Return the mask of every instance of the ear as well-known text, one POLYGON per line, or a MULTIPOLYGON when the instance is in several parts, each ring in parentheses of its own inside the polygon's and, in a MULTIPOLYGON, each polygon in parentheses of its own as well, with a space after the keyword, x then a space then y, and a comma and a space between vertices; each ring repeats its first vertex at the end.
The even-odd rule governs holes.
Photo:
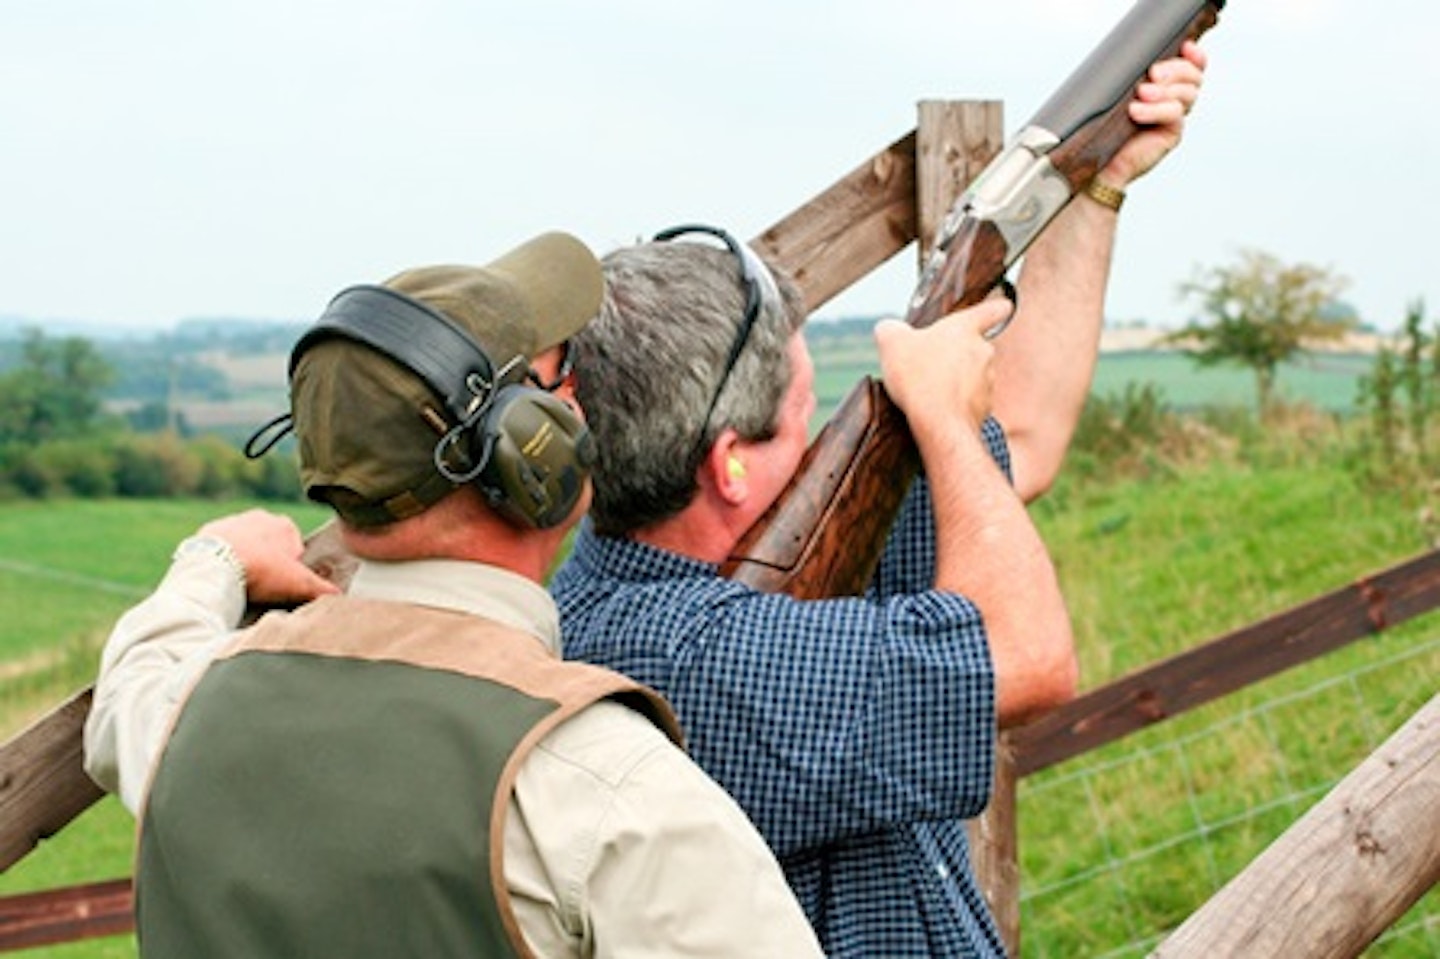
POLYGON ((701 486, 713 488, 718 496, 729 505, 740 505, 748 498, 750 491, 746 462, 746 447, 734 429, 726 429, 710 449, 701 465, 703 475, 701 486))

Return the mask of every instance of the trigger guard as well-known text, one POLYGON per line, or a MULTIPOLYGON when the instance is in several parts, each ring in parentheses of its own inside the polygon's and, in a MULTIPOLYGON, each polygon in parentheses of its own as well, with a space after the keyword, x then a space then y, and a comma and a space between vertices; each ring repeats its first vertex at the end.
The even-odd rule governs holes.
POLYGON ((993 340, 1003 333, 1013 320, 1018 310, 1018 291, 1012 282, 1007 277, 1002 277, 996 285, 1002 293, 1012 304, 1012 310, 1005 320, 985 330, 982 335, 987 340, 993 340))

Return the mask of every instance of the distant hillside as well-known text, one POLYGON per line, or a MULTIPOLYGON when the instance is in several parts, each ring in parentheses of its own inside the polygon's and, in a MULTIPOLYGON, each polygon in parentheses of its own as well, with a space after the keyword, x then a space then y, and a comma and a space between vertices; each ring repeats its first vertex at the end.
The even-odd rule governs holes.
POLYGON ((245 339, 259 331, 279 329, 297 329, 304 326, 304 320, 283 320, 234 317, 201 317, 184 319, 170 327, 130 326, 81 319, 48 317, 42 318, 0 314, 0 344, 21 339, 27 330, 39 329, 48 337, 80 337, 99 343, 118 341, 150 341, 173 339, 184 341, 224 339, 245 339))
MULTIPOLYGON (((1133 325, 1120 327, 1107 327, 1102 332, 1100 352, 1129 352, 1159 350, 1171 350, 1175 348, 1161 345, 1157 341, 1171 331, 1155 327, 1133 325)), ((1317 345, 1312 352, 1343 354, 1375 354, 1387 342, 1394 346, 1393 338, 1371 331, 1361 331, 1355 332, 1336 342, 1317 345)))
MULTIPOLYGON (((174 408, 187 429, 241 437, 285 407, 287 354, 306 323, 218 317, 187 320, 166 331, 124 331, 79 323, 43 327, 46 337, 83 336, 92 340, 118 376, 106 399, 109 408, 142 424, 168 421, 165 411, 174 408)), ((1097 394, 1121 392, 1131 383, 1154 383, 1166 403, 1183 410, 1211 404, 1249 404, 1253 383, 1248 371, 1231 366, 1200 370, 1178 351, 1158 349, 1156 342, 1166 331, 1130 324, 1106 329, 1101 338, 1102 359, 1094 382, 1097 394)), ((861 377, 879 373, 871 330, 881 315, 827 319, 807 324, 804 330, 816 364, 820 422, 861 377)), ((1353 409, 1358 378, 1364 374, 1382 338, 1365 332, 1322 352, 1318 351, 1281 370, 1281 395, 1337 412, 1353 409)), ((17 360, 23 330, 35 324, 0 317, 0 372, 17 360)))
MULTIPOLYGON (((1100 351, 1104 353, 1158 351, 1168 351, 1176 348, 1158 343, 1171 330, 1140 324, 1105 326, 1102 331, 1100 351)), ((885 315, 875 315, 813 322, 805 327, 808 342, 813 347, 857 337, 868 338, 873 327, 885 315)), ((1318 346, 1313 352, 1348 354, 1374 354, 1384 343, 1394 344, 1394 337, 1381 334, 1371 330, 1362 330, 1354 333, 1339 341, 1318 346)))

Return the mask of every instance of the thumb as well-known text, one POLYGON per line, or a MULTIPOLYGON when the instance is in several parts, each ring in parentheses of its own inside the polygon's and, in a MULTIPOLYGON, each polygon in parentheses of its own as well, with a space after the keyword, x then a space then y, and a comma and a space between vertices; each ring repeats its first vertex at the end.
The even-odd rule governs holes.
POLYGON ((883 340, 892 339, 898 335, 903 335, 903 331, 912 329, 907 324, 897 318, 886 318, 877 322, 873 328, 873 334, 876 339, 877 343, 883 340))
POLYGON ((320 575, 297 559, 293 562, 273 566, 258 572, 248 591, 251 599, 268 603, 294 603, 303 602, 325 595, 341 593, 340 587, 320 575))

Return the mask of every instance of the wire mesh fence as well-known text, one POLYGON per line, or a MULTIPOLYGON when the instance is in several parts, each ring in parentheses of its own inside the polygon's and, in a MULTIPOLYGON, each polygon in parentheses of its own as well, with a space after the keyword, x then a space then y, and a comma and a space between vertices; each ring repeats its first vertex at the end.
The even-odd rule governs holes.
MULTIPOLYGON (((1021 780, 1019 799, 1022 952, 1026 959, 1117 958, 1143 956, 1277 838, 1393 732, 1440 687, 1440 631, 1433 622, 1422 622, 1376 637, 1086 755, 1021 780)), ((1433 889, 1365 953, 1373 958, 1440 956, 1440 893, 1433 889)))

